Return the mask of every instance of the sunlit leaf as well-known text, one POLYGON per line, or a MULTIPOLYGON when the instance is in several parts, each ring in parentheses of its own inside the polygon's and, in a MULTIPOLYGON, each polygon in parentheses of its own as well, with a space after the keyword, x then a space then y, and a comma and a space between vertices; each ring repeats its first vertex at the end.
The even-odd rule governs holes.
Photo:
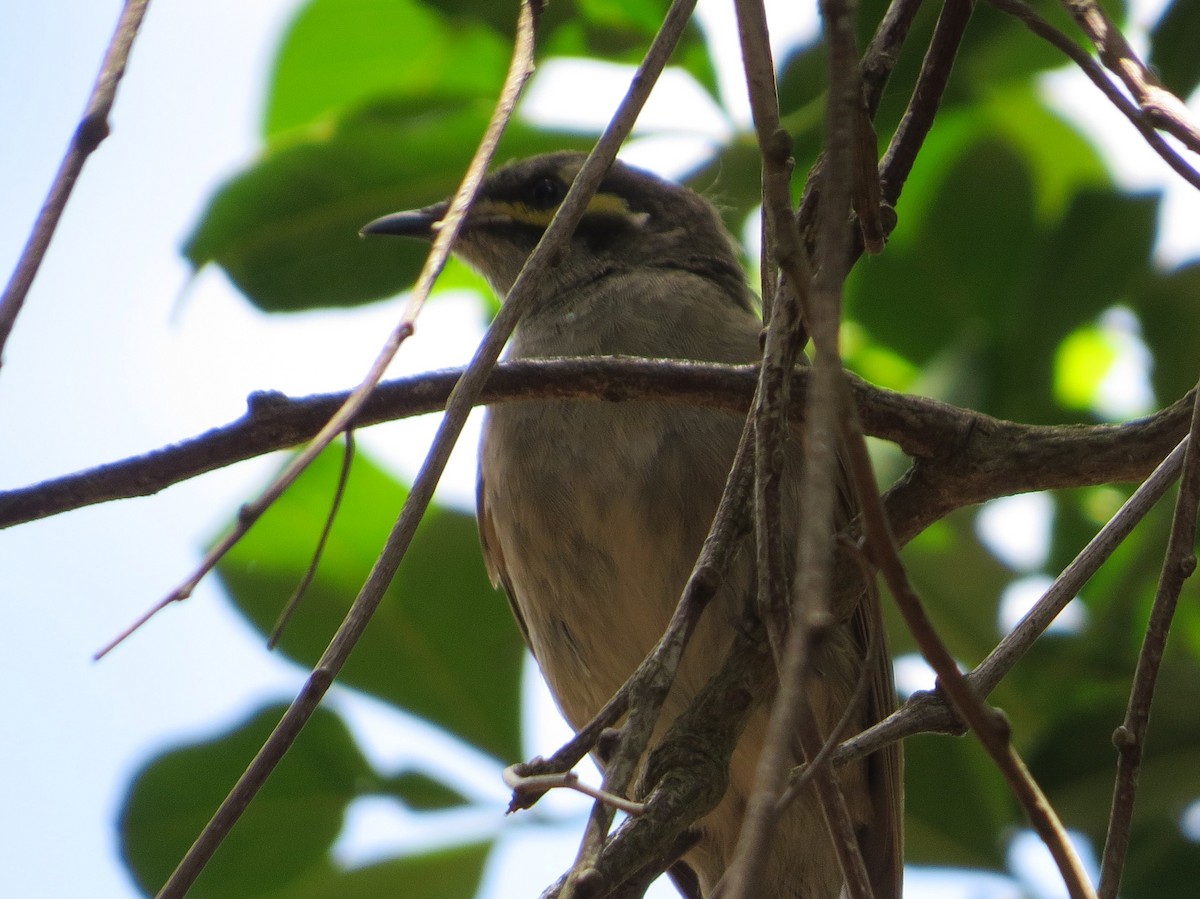
POLYGON ((1098 328, 1089 326, 1072 332, 1060 345, 1056 354, 1054 390, 1057 401, 1065 407, 1089 411, 1095 406, 1097 395, 1103 380, 1117 357, 1117 351, 1110 336, 1098 328))
MULTIPOLYGON (((296 134, 219 188, 183 248, 195 269, 216 262, 251 301, 267 311, 293 311, 322 306, 343 306, 380 299, 410 287, 429 249, 423 242, 412 240, 364 240, 357 231, 371 219, 390 212, 424 206, 454 192, 491 114, 490 102, 437 104, 414 101, 372 106, 333 124, 296 134)), ((584 148, 589 142, 578 136, 553 135, 513 123, 507 131, 500 159, 571 147, 584 148)))
POLYGON ((266 136, 340 117, 347 111, 380 101, 394 102, 401 97, 466 101, 494 98, 503 80, 510 53, 510 41, 482 23, 447 18, 428 4, 412 0, 310 0, 292 21, 276 58, 264 124, 266 136))

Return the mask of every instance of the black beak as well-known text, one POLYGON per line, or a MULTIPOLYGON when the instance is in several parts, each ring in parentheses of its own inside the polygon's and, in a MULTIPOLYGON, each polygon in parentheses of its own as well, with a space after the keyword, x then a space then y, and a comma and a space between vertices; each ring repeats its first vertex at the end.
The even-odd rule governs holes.
POLYGON ((447 211, 447 207, 443 202, 419 210, 403 211, 378 218, 364 225, 359 232, 360 236, 377 235, 386 235, 403 236, 428 240, 433 238, 437 226, 447 211))

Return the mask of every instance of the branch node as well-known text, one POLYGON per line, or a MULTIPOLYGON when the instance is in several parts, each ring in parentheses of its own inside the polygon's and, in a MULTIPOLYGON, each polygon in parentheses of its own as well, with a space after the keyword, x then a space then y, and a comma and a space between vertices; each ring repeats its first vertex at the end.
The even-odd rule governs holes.
POLYGON ((1120 725, 1114 731, 1112 735, 1112 744, 1117 750, 1122 752, 1131 749, 1137 745, 1137 737, 1129 728, 1124 725, 1120 725))

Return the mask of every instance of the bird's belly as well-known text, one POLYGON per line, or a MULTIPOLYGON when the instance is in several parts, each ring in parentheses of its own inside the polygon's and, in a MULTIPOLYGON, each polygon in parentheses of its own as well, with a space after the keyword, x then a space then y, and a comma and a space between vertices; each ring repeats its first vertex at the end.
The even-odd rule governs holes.
MULTIPOLYGON (((717 415, 702 435, 661 429, 662 409, 589 403, 547 403, 502 407, 491 411, 483 452, 487 502, 508 569, 509 580, 530 635, 533 651, 563 712, 575 727, 583 726, 620 687, 662 634, 684 587, 719 500, 719 490, 736 445, 737 421, 717 415)), ((726 628, 707 626, 696 637, 675 696, 691 696, 723 656, 719 645, 726 628)))

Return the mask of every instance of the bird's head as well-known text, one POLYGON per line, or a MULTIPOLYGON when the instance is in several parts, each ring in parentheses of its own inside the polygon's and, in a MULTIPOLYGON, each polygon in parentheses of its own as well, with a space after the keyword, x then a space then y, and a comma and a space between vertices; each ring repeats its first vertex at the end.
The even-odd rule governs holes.
MULTIPOLYGON (((677 268, 745 284, 732 241, 713 205, 693 191, 617 161, 605 176, 572 237, 567 253, 557 262, 548 282, 549 291, 557 294, 606 275, 642 267, 677 268)), ((483 182, 453 250, 462 260, 480 272, 502 297, 508 293, 525 262, 549 224, 586 158, 581 152, 556 152, 511 163, 491 173, 483 182)), ((431 239, 450 204, 446 200, 425 208, 388 215, 368 223, 360 232, 365 235, 386 234, 431 239)))

